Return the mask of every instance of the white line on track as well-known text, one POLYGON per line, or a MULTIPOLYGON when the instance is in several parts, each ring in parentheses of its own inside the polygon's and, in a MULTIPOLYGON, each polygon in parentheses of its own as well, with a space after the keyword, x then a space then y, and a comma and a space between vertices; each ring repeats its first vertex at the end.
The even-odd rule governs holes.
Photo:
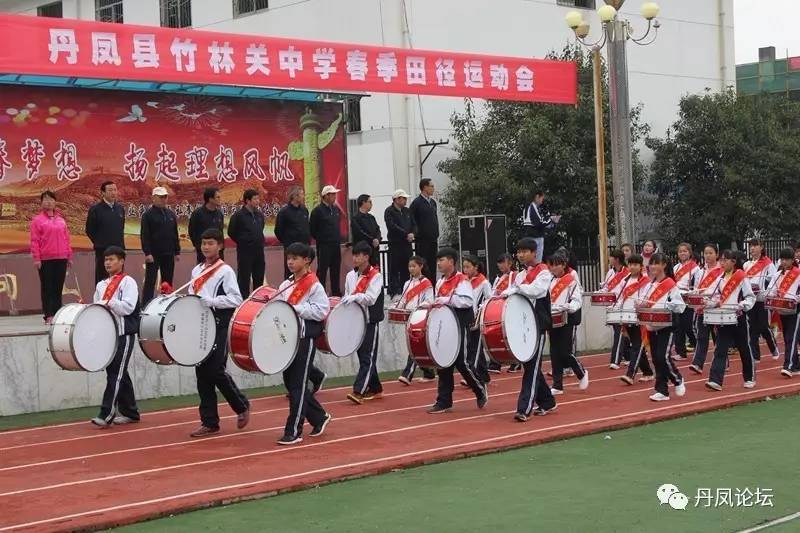
POLYGON ((800 511, 792 514, 770 521, 748 529, 742 530, 736 533, 751 533, 772 527, 778 525, 792 521, 796 519, 800 518, 800 511))
MULTIPOLYGON (((205 460, 192 463, 186 463, 94 478, 66 482, 45 486, 0 493, 0 497, 11 496, 60 488, 64 487, 132 477, 184 468, 206 465, 289 452, 298 448, 288 448, 284 447, 252 453, 205 460)), ((515 411, 508 411, 463 417, 386 430, 360 435, 354 435, 307 445, 300 448, 330 444, 426 428, 457 422, 510 414, 515 411)), ((600 396, 589 397, 561 403, 565 405, 600 400, 640 393, 643 389, 636 389, 600 396)), ((390 412, 425 408, 427 405, 406 407, 386 411, 360 414, 341 418, 340 420, 383 414, 390 412)), ((743 394, 752 394, 766 390, 771 390, 775 387, 766 389, 755 389, 743 394)), ((697 383, 705 381, 705 377, 697 380, 687 381, 685 383, 697 383)), ((730 377, 741 373, 728 373, 730 377)), ((681 405, 691 405, 696 402, 689 402, 681 405)), ((782 387, 792 386, 796 384, 788 384, 782 387)), ((253 433, 267 430, 254 430, 253 433)), ((467 401, 472 400, 469 398, 461 401, 467 401)))
MULTIPOLYGON (((668 406, 627 413, 582 421, 498 436, 396 455, 329 467, 249 482, 211 488, 159 498, 136 502, 57 517, 3 527, 0 531, 9 531, 15 529, 35 526, 99 514, 134 508, 217 492, 233 490, 324 473, 389 461, 394 461, 427 454, 436 453, 448 450, 479 445, 531 435, 547 431, 566 429, 602 422, 617 420, 623 416, 635 416, 658 413, 672 408, 668 406)), ((686 403, 680 405, 697 405, 718 399, 735 398, 750 395, 753 391, 717 396, 686 403)), ((794 383, 780 386, 770 387, 761 391, 775 391, 793 386, 794 383)), ((303 446, 305 447, 320 446, 331 442, 320 442, 303 446)))

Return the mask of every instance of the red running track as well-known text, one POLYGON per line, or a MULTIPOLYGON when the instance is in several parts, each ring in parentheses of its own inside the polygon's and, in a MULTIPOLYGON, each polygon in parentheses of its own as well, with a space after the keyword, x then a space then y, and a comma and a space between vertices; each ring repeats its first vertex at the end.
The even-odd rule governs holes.
POLYGON ((779 376, 780 363, 767 355, 759 365, 756 389, 743 389, 739 362, 733 360, 722 393, 705 390, 703 377, 689 373, 685 363, 680 365, 689 390, 684 397, 657 404, 648 400, 652 384, 625 385, 618 379, 622 372, 607 368, 608 354, 581 358, 590 371, 591 384, 587 391, 578 391, 575 378, 566 378, 566 393, 558 398, 558 412, 521 423, 512 420, 521 374, 496 374, 490 386, 490 402, 484 410, 478 410, 471 392, 457 386, 453 413, 429 416, 424 410, 435 400, 435 383, 406 385, 387 383, 384 399, 357 406, 344 399, 348 387, 321 391, 319 398, 334 417, 324 436, 317 439, 307 437, 301 445, 286 448, 277 446, 287 414, 287 404, 282 395, 253 399, 251 422, 246 430, 236 432, 234 415, 223 416, 223 433, 200 441, 187 437, 197 423, 195 407, 147 413, 140 424, 101 430, 84 422, 0 432, 0 531, 57 531, 114 526, 161 515, 262 495, 268 495, 350 477, 369 475, 404 467, 651 422, 758 400, 765 397, 800 393, 800 381, 779 376))

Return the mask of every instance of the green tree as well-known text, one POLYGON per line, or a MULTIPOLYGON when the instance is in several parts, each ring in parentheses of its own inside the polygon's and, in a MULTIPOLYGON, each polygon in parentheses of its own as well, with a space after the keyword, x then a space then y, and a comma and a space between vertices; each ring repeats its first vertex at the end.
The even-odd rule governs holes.
POLYGON ((664 139, 647 138, 646 145, 654 151, 648 188, 655 196, 659 208, 655 212, 662 236, 671 243, 687 240, 697 243, 716 242, 724 246, 754 236, 778 238, 796 236, 800 222, 800 157, 800 105, 781 97, 766 95, 738 97, 732 89, 721 93, 709 93, 684 97, 680 103, 679 118, 669 129, 664 139))
MULTIPOLYGON (((531 201, 533 192, 540 189, 546 192, 546 202, 552 212, 564 215, 558 229, 569 237, 594 237, 598 234, 592 57, 578 46, 568 46, 559 53, 550 53, 547 58, 576 62, 578 69, 578 106, 499 101, 488 101, 479 109, 468 99, 464 112, 452 115, 456 156, 440 163, 438 168, 452 179, 442 198, 447 230, 445 237, 456 242, 458 216, 489 213, 505 214, 512 234, 517 234, 520 226, 522 209, 531 201)), ((649 127, 641 122, 641 105, 632 110, 632 136, 635 144, 649 133, 649 127)), ((644 172, 637 148, 634 152, 634 186, 637 191, 643 181, 644 172)), ((611 196, 611 168, 610 145, 606 136, 607 187, 609 200, 611 196)), ((608 124, 608 106, 604 97, 604 123, 608 124)), ((613 223, 613 210, 609 208, 609 229, 613 223)), ((604 96, 608 94, 605 80, 604 96)))

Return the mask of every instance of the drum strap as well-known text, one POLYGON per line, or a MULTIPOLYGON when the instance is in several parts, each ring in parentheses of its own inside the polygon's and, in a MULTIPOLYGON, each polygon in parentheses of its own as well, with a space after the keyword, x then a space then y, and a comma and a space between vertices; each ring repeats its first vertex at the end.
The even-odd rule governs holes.
POLYGON ((221 261, 217 261, 214 265, 208 267, 193 281, 192 285, 194 294, 198 294, 207 281, 214 275, 221 266, 226 263, 221 261))
POLYGON ((547 267, 544 263, 540 263, 534 267, 528 267, 527 272, 525 279, 524 284, 529 284, 534 282, 538 276, 540 272, 544 271, 547 267))
POLYGON ((742 282, 746 276, 743 270, 736 270, 727 281, 722 289, 721 294, 721 303, 726 302, 736 289, 738 289, 742 282))
POLYGON ((483 274, 479 274, 469 280, 473 289, 477 289, 485 280, 486 282, 486 278, 483 274))
POLYGON ((298 305, 311 289, 318 281, 317 277, 313 272, 309 272, 295 283, 293 290, 287 299, 288 303, 292 305, 298 305))
POLYGON ((561 294, 565 289, 571 285, 575 278, 572 275, 572 270, 568 268, 566 272, 562 277, 557 280, 555 284, 550 291, 551 295, 551 300, 553 303, 557 302, 561 294))
POLYGON ((783 298, 789 291, 794 283, 800 275, 800 268, 794 266, 792 269, 785 273, 784 277, 780 284, 778 288, 778 295, 783 298))
POLYGON ((354 290, 354 294, 361 294, 365 293, 371 282, 380 272, 379 268, 376 266, 372 266, 367 272, 359 277, 358 281, 354 290))
POLYGON ((651 307, 662 298, 666 295, 676 286, 676 282, 671 278, 665 278, 651 291, 650 296, 642 305, 642 307, 651 307))
POLYGON ((103 300, 107 301, 111 300, 116 293, 126 275, 124 272, 115 275, 111 277, 103 295, 103 300))
POLYGON ((495 294, 498 295, 507 289, 509 286, 510 279, 512 274, 508 273, 503 275, 502 275, 498 282, 494 290, 495 294))
POLYGON ((624 267, 610 279, 606 286, 606 290, 611 291, 630 273, 627 268, 624 267))
POLYGON ((682 279, 685 275, 689 274, 697 267, 697 263, 693 260, 691 260, 686 263, 682 264, 681 266, 675 274, 675 279, 678 280, 682 279))
POLYGON ((408 290, 404 296, 403 300, 404 306, 410 302, 415 298, 420 295, 429 288, 432 288, 432 285, 430 281, 427 277, 422 277, 421 281, 416 285, 412 288, 408 290))
POLYGON ((621 302, 623 302, 649 283, 650 281, 648 277, 640 274, 640 278, 634 282, 624 288, 622 294, 621 302))
POLYGON ((706 271, 704 276, 698 286, 698 290, 703 290, 709 288, 717 278, 722 275, 723 271, 722 267, 716 266, 718 267, 706 271))
POLYGON ((459 272, 455 272, 449 279, 443 280, 438 290, 438 296, 442 297, 450 295, 456 288, 465 278, 463 274, 459 272))

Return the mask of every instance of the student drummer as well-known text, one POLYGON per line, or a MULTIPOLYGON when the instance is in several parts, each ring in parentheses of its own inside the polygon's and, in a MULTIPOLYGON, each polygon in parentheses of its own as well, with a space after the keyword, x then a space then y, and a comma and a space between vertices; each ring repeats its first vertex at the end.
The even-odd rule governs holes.
MULTIPOLYGON (((615 294, 618 299, 619 294, 624 281, 629 274, 626 262, 626 258, 622 250, 613 250, 609 255, 610 267, 608 272, 600 289, 600 292, 609 292, 615 294)), ((629 343, 627 338, 622 335, 623 326, 617 325, 611 325, 612 329, 613 337, 609 368, 614 370, 619 369, 621 364, 629 359, 629 343)))
POLYGON ((195 368, 200 401, 199 410, 201 425, 189 436, 194 437, 205 437, 220 432, 216 388, 220 391, 237 416, 237 429, 243 429, 249 423, 250 407, 249 401, 236 385, 226 369, 228 351, 227 340, 228 327, 234 311, 243 302, 235 272, 219 257, 225 240, 220 229, 212 228, 205 231, 201 236, 201 252, 206 260, 193 268, 191 275, 193 281, 189 287, 189 293, 200 297, 202 305, 212 310, 216 324, 215 344, 210 356, 195 368))
MULTIPOLYGON (((499 272, 492 285, 492 296, 496 297, 501 296, 503 292, 511 286, 517 273, 514 269, 514 259, 512 255, 508 253, 503 253, 498 256, 496 264, 499 272)), ((491 359, 488 366, 488 373, 500 373, 501 369, 501 364, 491 359)), ((507 373, 517 373, 522 371, 522 365, 518 363, 514 363, 509 366, 507 373)))
POLYGON ((353 245, 352 256, 354 269, 347 273, 345 284, 345 296, 340 300, 343 304, 354 302, 363 307, 367 314, 367 322, 365 336, 357 351, 359 368, 353 387, 353 391, 346 397, 352 402, 359 405, 366 401, 382 398, 383 388, 378 375, 377 364, 379 341, 379 325, 384 317, 383 279, 378 266, 372 264, 373 250, 369 243, 362 241, 353 245))
MULTIPOLYGON (((491 380, 488 372, 488 366, 484 352, 480 329, 479 318, 482 306, 492 297, 491 283, 486 279, 484 265, 475 256, 467 256, 462 259, 462 271, 469 279, 473 292, 473 308, 476 319, 473 325, 468 332, 467 363, 472 369, 477 378, 485 385, 491 380)), ((463 379, 461 384, 467 387, 467 382, 463 379)))
POLYGON ((319 389, 310 377, 310 370, 313 366, 316 349, 314 340, 323 333, 323 322, 329 311, 329 300, 322 285, 315 274, 309 268, 314 259, 314 250, 305 243, 294 243, 286 247, 287 267, 293 277, 284 281, 279 288, 278 298, 291 304, 301 320, 300 341, 296 356, 290 365, 283 373, 284 384, 289 392, 290 407, 283 435, 277 442, 281 445, 292 445, 302 442, 304 420, 307 419, 312 426, 311 437, 321 436, 332 418, 315 397, 319 389), (306 386, 312 380, 313 387, 306 386))
MULTIPOLYGON (((430 280, 427 276, 425 259, 420 256, 412 256, 408 262, 409 279, 405 282, 402 293, 397 305, 401 308, 412 311, 421 305, 434 303, 434 289, 430 280)), ((397 380, 405 385, 411 385, 417 366, 416 360, 409 355, 407 364, 397 380)), ((423 374, 422 381, 432 381, 436 376, 431 368, 422 368, 423 374)))
MULTIPOLYGON (((644 274, 643 258, 636 253, 627 258, 627 267, 630 273, 621 285, 615 309, 636 313, 636 302, 642 300, 645 294, 647 294, 650 283, 650 278, 644 274)), ((654 381, 653 371, 648 360, 648 355, 642 342, 641 328, 635 324, 621 326, 621 333, 627 340, 629 364, 625 375, 619 378, 627 384, 633 385, 637 370, 641 370, 643 375, 639 378, 640 382, 654 381)))
POLYGON ((93 301, 107 307, 115 317, 118 325, 119 336, 116 353, 111 363, 106 369, 107 379, 99 415, 91 420, 92 424, 101 427, 108 427, 112 424, 120 425, 138 422, 140 417, 136 403, 133 385, 128 370, 131 357, 139 327, 139 297, 138 286, 134 278, 124 273, 126 253, 121 247, 111 246, 104 251, 104 266, 108 277, 97 283, 93 301))

